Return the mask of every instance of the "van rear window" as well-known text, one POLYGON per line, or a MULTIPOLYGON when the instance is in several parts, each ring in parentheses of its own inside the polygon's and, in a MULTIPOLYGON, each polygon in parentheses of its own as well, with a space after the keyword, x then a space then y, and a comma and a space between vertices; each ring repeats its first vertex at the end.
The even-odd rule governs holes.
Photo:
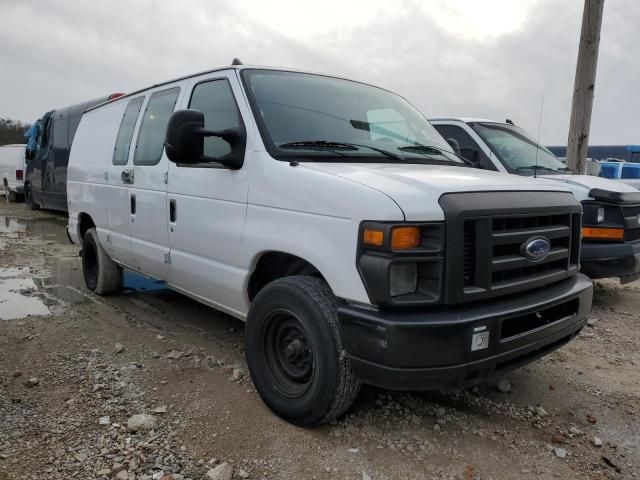
POLYGON ((173 112, 180 90, 178 87, 158 92, 152 94, 145 110, 137 140, 134 158, 134 165, 156 165, 160 161, 163 150, 167 124, 170 117, 173 112))
POLYGON ((130 100, 126 108, 119 128, 114 151, 113 160, 113 165, 126 165, 128 162, 129 153, 136 122, 145 97, 141 97, 130 100))

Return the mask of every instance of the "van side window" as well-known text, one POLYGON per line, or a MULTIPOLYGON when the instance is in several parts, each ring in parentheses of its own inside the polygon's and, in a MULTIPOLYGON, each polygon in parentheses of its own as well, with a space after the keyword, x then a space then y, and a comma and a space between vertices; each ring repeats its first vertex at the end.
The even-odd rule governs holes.
POLYGON ((173 112, 180 90, 178 87, 158 92, 152 94, 146 107, 142 121, 135 148, 134 165, 154 165, 158 164, 162 156, 167 124, 170 117, 173 112))
MULTIPOLYGON (((229 83, 226 79, 220 79, 197 84, 193 91, 189 105, 189 109, 195 109, 203 112, 205 121, 205 129, 217 131, 242 126, 241 116, 229 83)), ((207 156, 218 158, 230 153, 231 149, 227 142, 217 137, 205 137, 203 153, 207 156)))
POLYGON ((136 122, 145 97, 139 97, 129 101, 122 118, 117 137, 113 157, 113 165, 126 165, 128 162, 129 153, 136 122))
POLYGON ((65 150, 69 149, 68 134, 68 116, 64 115, 64 111, 63 113, 56 114, 54 119, 52 116, 53 126, 53 133, 52 138, 55 149, 65 150))

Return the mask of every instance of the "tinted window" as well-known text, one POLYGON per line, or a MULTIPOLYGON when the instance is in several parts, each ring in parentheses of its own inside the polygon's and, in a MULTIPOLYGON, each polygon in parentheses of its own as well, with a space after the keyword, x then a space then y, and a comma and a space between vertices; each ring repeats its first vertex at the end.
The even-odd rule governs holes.
POLYGON ((116 141, 113 158, 113 165, 125 165, 128 161, 129 153, 135 126, 144 97, 133 99, 127 104, 119 129, 116 141))
POLYGON ((53 120, 53 136, 52 136, 54 148, 59 149, 69 149, 68 134, 68 116, 66 116, 62 113, 63 114, 56 114, 53 120))
MULTIPOLYGON (((216 80, 199 84, 194 88, 189 107, 203 112, 205 120, 205 129, 217 131, 241 126, 241 117, 230 86, 228 80, 216 80)), ((227 142, 217 137, 206 137, 204 141, 204 155, 218 158, 230 153, 231 149, 227 142)))
POLYGON ((152 94, 145 110, 136 145, 134 160, 134 165, 156 165, 161 159, 168 120, 174 109, 179 93, 180 88, 173 88, 152 94))
POLYGON ((460 147, 460 154, 464 157, 470 160, 477 160, 480 167, 487 169, 496 170, 495 166, 490 161, 476 142, 465 130, 458 126, 444 125, 434 125, 437 131, 447 140, 451 138, 457 141, 460 147))

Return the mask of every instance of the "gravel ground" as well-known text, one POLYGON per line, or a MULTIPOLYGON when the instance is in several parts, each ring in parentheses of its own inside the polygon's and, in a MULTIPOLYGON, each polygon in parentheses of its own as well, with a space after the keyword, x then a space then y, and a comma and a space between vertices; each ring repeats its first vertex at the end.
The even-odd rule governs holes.
POLYGON ((400 393, 365 387, 351 411, 335 423, 311 430, 296 428, 275 417, 260 401, 248 376, 243 350, 243 323, 167 290, 131 291, 103 299, 84 290, 77 248, 66 241, 64 217, 54 213, 28 210, 22 205, 1 203, 0 208, 0 480, 11 479, 280 479, 455 479, 640 478, 640 356, 639 352, 640 282, 622 286, 613 281, 597 282, 591 323, 573 342, 545 358, 509 374, 501 383, 464 392, 400 393))

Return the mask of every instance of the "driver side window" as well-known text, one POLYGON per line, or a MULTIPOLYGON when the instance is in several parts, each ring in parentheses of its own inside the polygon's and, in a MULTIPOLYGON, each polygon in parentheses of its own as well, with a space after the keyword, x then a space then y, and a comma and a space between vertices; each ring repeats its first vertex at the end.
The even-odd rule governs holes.
MULTIPOLYGON (((224 79, 202 82, 195 86, 188 108, 201 111, 204 115, 205 124, 204 128, 208 130, 219 131, 227 129, 240 127, 242 123, 241 116, 228 80, 224 79)), ((205 137, 203 152, 205 156, 217 158, 223 157, 231 152, 231 148, 228 142, 218 137, 205 137)))

